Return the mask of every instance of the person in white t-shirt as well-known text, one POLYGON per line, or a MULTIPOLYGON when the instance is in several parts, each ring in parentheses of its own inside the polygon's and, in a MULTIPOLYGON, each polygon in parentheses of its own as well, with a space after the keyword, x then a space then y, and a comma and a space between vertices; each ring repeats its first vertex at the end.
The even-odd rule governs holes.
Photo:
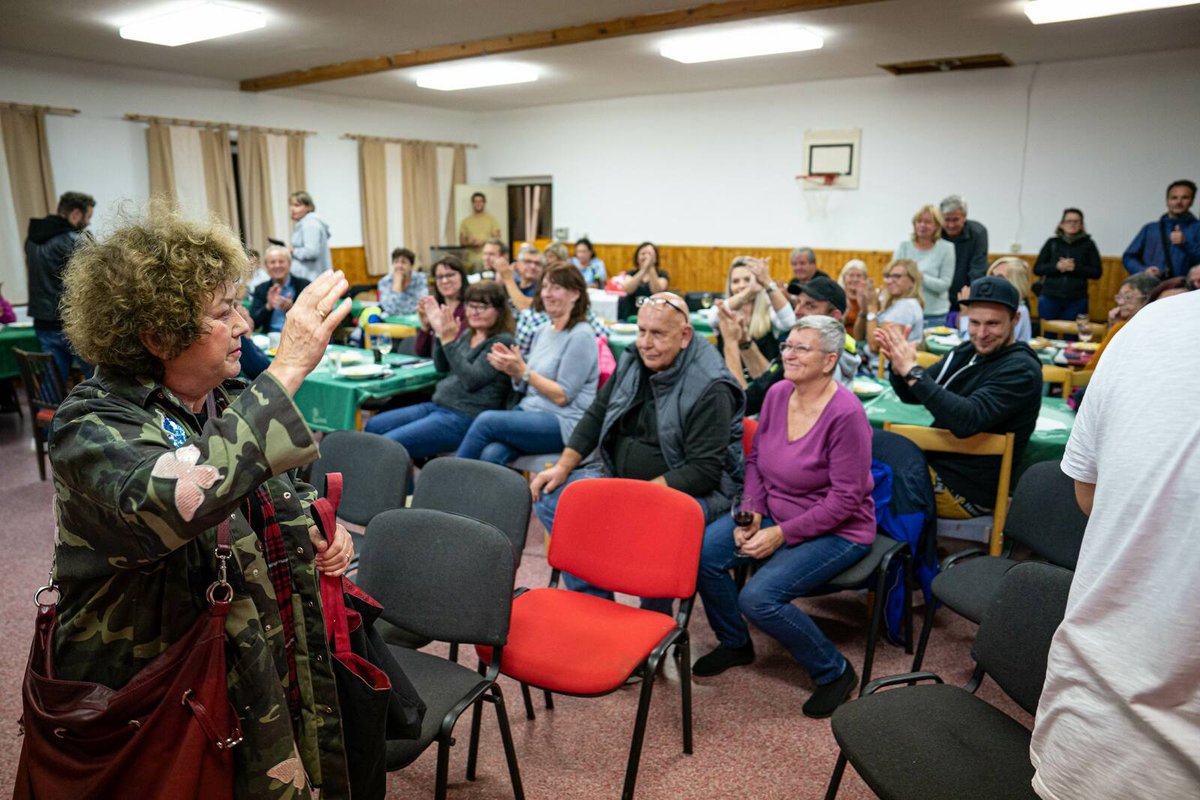
POLYGON ((1200 481, 1200 417, 1192 413, 1173 416, 1168 425, 1151 422, 1145 413, 1151 408, 1177 408, 1200 395, 1200 347, 1174 348, 1170 342, 1200 342, 1200 292, 1192 292, 1148 305, 1114 337, 1090 384, 1066 449, 1062 469, 1076 481, 1076 497, 1089 518, 1064 619, 1054 637, 1031 745, 1035 792, 1045 800, 1125 800, 1129 798, 1200 798, 1200 615, 1196 608, 1200 578, 1200 524, 1196 488, 1200 481))

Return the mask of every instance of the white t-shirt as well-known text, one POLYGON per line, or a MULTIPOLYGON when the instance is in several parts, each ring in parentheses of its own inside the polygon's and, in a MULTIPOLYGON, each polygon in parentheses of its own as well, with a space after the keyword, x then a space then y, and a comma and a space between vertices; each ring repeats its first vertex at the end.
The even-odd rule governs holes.
POLYGON ((1200 417, 1191 406, 1200 393, 1200 297, 1199 291, 1154 302, 1140 311, 1111 341, 1085 396, 1064 455, 1063 471, 1075 480, 1096 484, 1095 496, 1063 622, 1054 637, 1031 745, 1035 790, 1045 800, 1126 800, 1130 798, 1200 798, 1200 523, 1200 417))

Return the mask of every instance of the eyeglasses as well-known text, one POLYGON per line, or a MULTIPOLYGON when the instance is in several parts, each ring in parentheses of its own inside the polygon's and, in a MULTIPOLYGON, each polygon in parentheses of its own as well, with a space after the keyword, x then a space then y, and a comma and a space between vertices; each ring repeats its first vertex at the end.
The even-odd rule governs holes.
POLYGON ((690 321, 690 315, 674 303, 671 298, 650 296, 645 296, 638 299, 636 306, 640 308, 647 305, 655 306, 660 305, 666 305, 683 315, 690 321))
POLYGON ((456 272, 442 273, 435 275, 435 280, 439 282, 449 280, 455 277, 461 277, 458 272, 454 271, 456 272))
POLYGON ((815 351, 815 348, 807 345, 795 345, 785 342, 779 345, 779 348, 781 355, 785 355, 790 352, 793 352, 799 355, 805 355, 815 351))
POLYGON ((483 313, 496 307, 489 304, 473 302, 469 302, 465 306, 467 313, 483 313))
POLYGON ((1123 290, 1116 293, 1115 298, 1118 303, 1123 302, 1136 302, 1142 300, 1145 296, 1143 293, 1134 291, 1133 292, 1123 290))
POLYGON ((899 273, 891 273, 884 276, 884 280, 899 280, 909 276, 906 271, 899 273))

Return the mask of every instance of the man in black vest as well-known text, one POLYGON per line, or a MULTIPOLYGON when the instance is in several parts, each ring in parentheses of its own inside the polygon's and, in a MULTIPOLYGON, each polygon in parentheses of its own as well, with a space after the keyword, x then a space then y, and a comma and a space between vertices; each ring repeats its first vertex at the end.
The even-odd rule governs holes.
MULTIPOLYGON (((639 309, 637 345, 624 351, 615 371, 579 422, 558 461, 533 479, 531 486, 537 515, 549 532, 552 528, 555 509, 562 487, 575 480, 598 477, 619 477, 654 481, 694 496, 704 510, 706 523, 727 512, 741 484, 744 467, 742 449, 743 392, 714 347, 706 339, 695 337, 684 299, 664 291, 644 299, 639 309)), ((568 588, 610 597, 570 575, 563 576, 568 588)), ((670 601, 643 599, 643 607, 669 611, 670 601)))

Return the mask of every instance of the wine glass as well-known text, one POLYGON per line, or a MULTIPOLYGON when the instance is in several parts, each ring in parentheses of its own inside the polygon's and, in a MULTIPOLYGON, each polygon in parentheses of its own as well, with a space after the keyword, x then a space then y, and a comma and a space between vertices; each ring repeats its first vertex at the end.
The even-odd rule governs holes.
POLYGON ((1090 342, 1093 337, 1093 331, 1088 314, 1079 314, 1076 318, 1076 324, 1078 337, 1079 341, 1085 343, 1090 342))
POLYGON ((393 340, 391 335, 387 333, 380 333, 375 335, 374 347, 381 353, 385 361, 387 355, 392 351, 393 345, 393 340))
MULTIPOLYGON (((753 512, 742 509, 744 495, 740 492, 734 496, 730 512, 736 527, 746 527, 752 524, 754 520, 754 516, 753 512)), ((743 557, 749 557, 738 547, 736 554, 743 557)))
POLYGON ((703 309, 710 309, 713 303, 713 298, 711 293, 706 292, 702 294, 700 300, 700 304, 703 309))

